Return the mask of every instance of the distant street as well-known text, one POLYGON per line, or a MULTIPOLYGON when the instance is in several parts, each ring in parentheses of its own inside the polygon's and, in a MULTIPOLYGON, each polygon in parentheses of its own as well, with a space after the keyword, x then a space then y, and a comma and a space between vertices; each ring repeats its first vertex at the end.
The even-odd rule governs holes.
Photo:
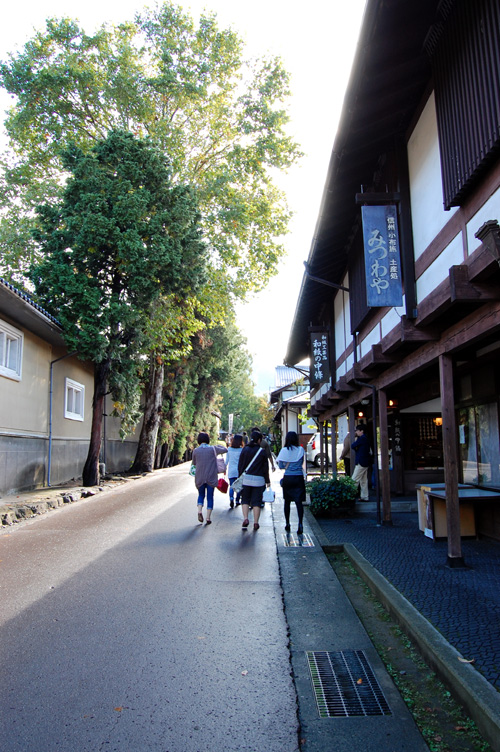
POLYGON ((241 532, 241 511, 229 511, 227 498, 218 492, 212 526, 197 524, 195 487, 185 464, 51 513, 0 533, 0 749, 4 752, 149 752, 265 752, 293 752, 298 749, 296 696, 292 680, 273 527, 269 507, 264 511, 259 532, 241 532))

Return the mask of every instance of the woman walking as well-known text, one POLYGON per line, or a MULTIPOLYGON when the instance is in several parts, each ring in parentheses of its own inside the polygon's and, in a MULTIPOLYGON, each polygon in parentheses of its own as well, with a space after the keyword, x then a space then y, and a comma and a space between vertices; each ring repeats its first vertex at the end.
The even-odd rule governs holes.
POLYGON ((226 453, 228 448, 220 446, 211 446, 209 435, 205 432, 200 432, 197 438, 199 446, 193 451, 192 462, 196 466, 195 479, 195 484, 198 491, 198 521, 203 524, 203 509, 206 493, 207 503, 207 510, 206 525, 211 524, 211 516, 213 508, 214 498, 214 489, 217 485, 218 481, 217 460, 217 455, 226 453))
POLYGON ((253 431, 248 445, 243 448, 238 465, 238 476, 249 468, 249 472, 245 473, 241 497, 241 502, 243 517, 242 529, 247 529, 249 525, 249 509, 253 510, 254 523, 253 528, 255 532, 260 528, 259 521, 261 510, 264 505, 263 496, 264 488, 270 485, 268 457, 260 445, 263 437, 259 431, 253 431))
MULTIPOLYGON (((230 486, 229 492, 230 504, 231 510, 234 506, 234 491, 232 487, 233 483, 238 476, 238 463, 242 452, 243 444, 243 437, 239 434, 235 434, 232 439, 230 446, 227 451, 226 462, 226 470, 230 486)), ((236 498, 236 505, 240 504, 241 492, 238 492, 236 498)))
POLYGON ((290 513, 291 501, 295 502, 298 516, 298 524, 297 535, 303 534, 303 503, 305 499, 305 451, 299 444, 298 436, 296 432, 290 430, 285 437, 285 444, 278 455, 277 460, 279 467, 285 470, 282 483, 284 501, 285 531, 290 532, 290 513))

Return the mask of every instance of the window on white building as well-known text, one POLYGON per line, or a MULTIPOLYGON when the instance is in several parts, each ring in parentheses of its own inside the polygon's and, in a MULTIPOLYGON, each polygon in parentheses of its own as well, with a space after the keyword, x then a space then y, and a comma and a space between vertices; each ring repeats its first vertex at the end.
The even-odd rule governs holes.
POLYGON ((22 368, 22 360, 23 336, 22 332, 16 329, 5 322, 0 320, 0 375, 17 380, 21 380, 22 368))
POLYGON ((84 402, 85 386, 66 377, 65 382, 65 406, 64 417, 69 419, 83 421, 84 419, 84 402))

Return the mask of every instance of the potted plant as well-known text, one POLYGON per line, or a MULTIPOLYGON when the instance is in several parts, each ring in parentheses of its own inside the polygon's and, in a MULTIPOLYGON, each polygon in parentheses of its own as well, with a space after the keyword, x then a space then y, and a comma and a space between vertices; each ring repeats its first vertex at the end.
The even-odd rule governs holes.
POLYGON ((355 507, 355 502, 358 492, 356 483, 348 476, 320 476, 307 483, 306 489, 310 497, 310 510, 316 516, 325 516, 336 517, 347 516, 353 512, 355 507))

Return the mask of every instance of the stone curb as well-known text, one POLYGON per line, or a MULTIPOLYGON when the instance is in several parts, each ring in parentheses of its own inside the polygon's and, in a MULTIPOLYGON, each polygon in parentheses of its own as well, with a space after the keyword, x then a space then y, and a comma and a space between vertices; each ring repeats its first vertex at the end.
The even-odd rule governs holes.
POLYGON ((495 752, 500 752, 500 693, 471 665, 460 661, 461 655, 400 592, 386 580, 353 545, 348 543, 332 545, 311 513, 306 509, 307 518, 315 536, 325 552, 344 552, 358 573, 381 603, 415 644, 423 657, 478 726, 479 731, 495 752))
POLYGON ((134 480, 142 476, 125 477, 117 476, 112 476, 101 485, 92 487, 67 486, 55 488, 43 488, 19 494, 12 498, 11 502, 7 496, 0 503, 0 529, 49 512, 67 504, 73 503, 83 498, 88 498, 105 491, 110 490, 130 480, 134 480))
POLYGON ((460 661, 461 655, 417 609, 372 566, 352 544, 346 543, 342 547, 354 567, 375 595, 415 644, 428 664, 436 673, 456 699, 462 704, 486 740, 496 752, 500 752, 500 693, 471 665, 460 661))

